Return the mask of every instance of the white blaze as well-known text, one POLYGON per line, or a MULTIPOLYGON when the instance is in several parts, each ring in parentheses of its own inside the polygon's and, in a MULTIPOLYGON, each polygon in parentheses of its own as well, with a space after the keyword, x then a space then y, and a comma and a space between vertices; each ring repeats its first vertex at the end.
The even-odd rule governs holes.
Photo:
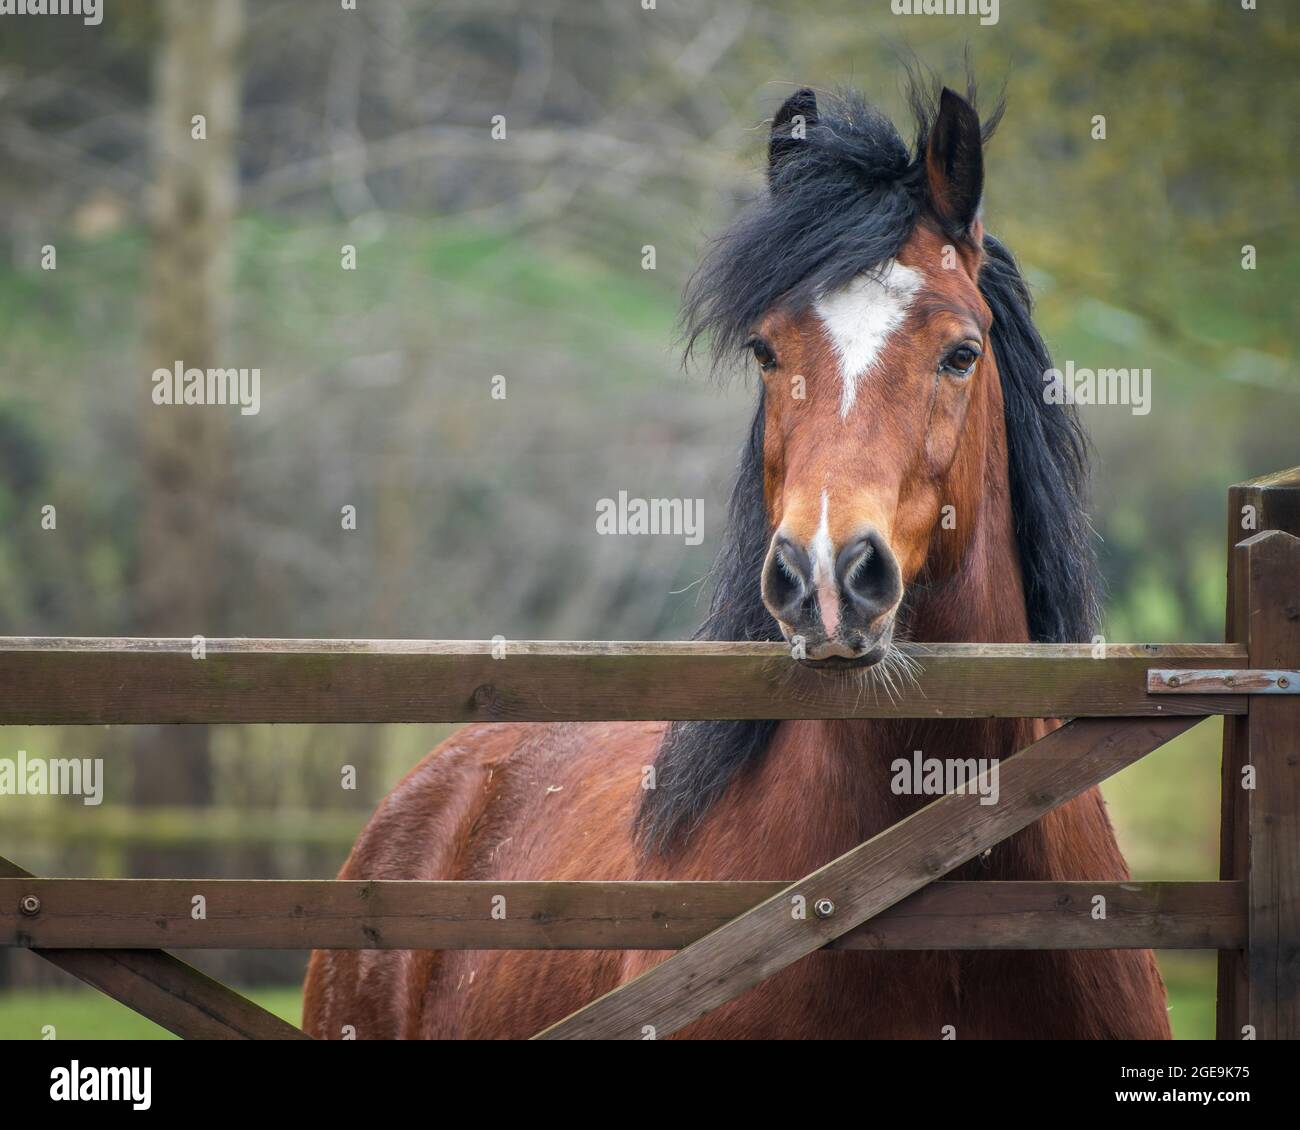
POLYGON ((835 580, 833 543, 829 530, 829 492, 824 490, 821 499, 821 510, 819 526, 809 547, 813 573, 813 583, 818 596, 819 606, 827 635, 833 637, 837 629, 839 616, 838 592, 835 580))
POLYGON ((890 259, 878 269, 859 276, 837 291, 824 295, 815 302, 814 309, 824 324, 839 355, 843 387, 840 411, 841 419, 846 419, 856 400, 857 383, 874 365, 890 336, 903 323, 914 295, 923 283, 922 274, 890 259))

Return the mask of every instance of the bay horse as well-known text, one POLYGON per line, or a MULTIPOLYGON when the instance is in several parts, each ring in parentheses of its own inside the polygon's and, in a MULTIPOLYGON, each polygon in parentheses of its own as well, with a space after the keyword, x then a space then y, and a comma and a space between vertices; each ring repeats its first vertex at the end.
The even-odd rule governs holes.
MULTIPOLYGON (((982 227, 983 152, 1002 105, 981 126, 973 91, 929 93, 912 84, 918 141, 909 149, 889 120, 854 94, 819 100, 808 88, 791 95, 774 118, 768 150, 768 191, 716 242, 688 286, 683 306, 688 348, 708 336, 715 369, 749 356, 761 389, 733 494, 702 639, 793 641, 818 677, 860 680, 902 673, 900 641, 1087 641, 1096 623, 1095 566, 1085 505, 1086 443, 1074 416, 1041 395, 1049 355, 1031 320, 1030 295, 1011 254, 982 227)), ((388 795, 363 831, 338 878, 357 880, 789 880, 804 876, 913 812, 928 800, 890 790, 890 761, 918 750, 937 758, 1004 758, 1044 734, 1052 722, 1016 719, 471 725, 433 751, 388 795), (643 789, 644 767, 654 763, 656 788, 643 789)), ((815 952, 677 1033, 696 1038, 938 1038, 947 1024, 962 1038, 1169 1038, 1164 988, 1151 951, 815 952)), ((667 957, 659 951, 315 951, 307 974, 303 1025, 313 1036, 338 1039, 348 1025, 359 1038, 527 1038, 667 957)), ((952 879, 1124 881, 1129 875, 1098 790, 1089 790, 951 874, 952 879)))

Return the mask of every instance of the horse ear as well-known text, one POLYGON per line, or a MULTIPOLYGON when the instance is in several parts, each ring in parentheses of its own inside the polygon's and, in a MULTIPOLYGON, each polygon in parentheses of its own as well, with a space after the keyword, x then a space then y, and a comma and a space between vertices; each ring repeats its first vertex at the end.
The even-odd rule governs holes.
POLYGON ((977 218, 983 190, 983 169, 981 127, 976 110, 963 98, 945 86, 941 94, 938 114, 927 142, 925 160, 929 202, 946 230, 956 236, 969 237, 977 218))
POLYGON ((773 120, 769 145, 769 158, 768 177, 770 186, 775 186, 780 168, 806 139, 807 131, 818 122, 818 110, 815 92, 808 88, 801 88, 788 98, 778 111, 773 120))

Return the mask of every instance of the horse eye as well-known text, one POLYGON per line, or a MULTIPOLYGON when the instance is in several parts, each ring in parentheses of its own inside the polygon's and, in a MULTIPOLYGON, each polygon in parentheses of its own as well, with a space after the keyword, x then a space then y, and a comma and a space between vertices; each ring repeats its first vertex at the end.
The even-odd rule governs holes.
POLYGON ((776 356, 768 344, 760 339, 753 339, 748 343, 762 371, 768 371, 776 366, 776 356))
POLYGON ((950 352, 943 362, 942 368, 957 376, 964 377, 969 376, 980 356, 979 350, 967 345, 962 345, 950 352))

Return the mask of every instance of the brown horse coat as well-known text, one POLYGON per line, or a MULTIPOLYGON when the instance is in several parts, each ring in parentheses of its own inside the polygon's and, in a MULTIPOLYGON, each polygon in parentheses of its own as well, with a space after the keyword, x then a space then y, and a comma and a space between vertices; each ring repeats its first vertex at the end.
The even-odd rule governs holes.
MULTIPOLYGON (((721 248, 692 307, 717 340, 752 347, 765 388, 732 516, 753 526, 714 595, 713 638, 787 638, 818 661, 824 655, 888 660, 897 631, 918 640, 1003 642, 1087 637, 1091 632, 1085 521, 1072 475, 1080 468, 1071 424, 1038 393, 1046 352, 1029 322, 1025 290, 1008 255, 984 236, 978 210, 982 182, 981 127, 970 105, 945 90, 926 143, 911 162, 890 126, 860 107, 825 125, 810 90, 798 92, 776 116, 769 209, 721 248), (826 283, 829 304, 783 298, 800 279, 780 269, 818 250, 816 224, 840 224, 850 257, 826 283), (858 274, 863 246, 877 249, 865 266, 888 262, 877 277, 858 274), (761 509, 745 519, 746 485, 761 509), (762 292, 747 307, 744 287, 762 292)), ((707 739, 675 746, 660 723, 469 726, 432 753, 391 792, 364 830, 339 878, 382 880, 797 880, 896 822, 929 799, 891 790, 891 761, 920 749, 928 759, 1005 758, 1045 732, 1043 721, 784 721, 756 757, 720 776, 700 819, 681 822, 669 790, 646 794, 646 766, 671 771, 673 749, 703 764, 719 752, 707 739), (661 842, 636 837, 638 812, 669 833, 661 842)), ((950 1026, 959 1038, 1168 1038, 1163 984, 1148 950, 1012 952, 816 952, 681 1031, 686 1038, 938 1038, 950 1026)), ((321 1038, 482 1038, 528 1038, 667 956, 619 951, 338 951, 313 954, 306 984, 305 1028, 321 1038)), ((1069 802, 958 871, 954 878, 1123 881, 1129 876, 1096 789, 1069 802)), ((825 670, 824 678, 863 678, 861 672, 825 670)))

